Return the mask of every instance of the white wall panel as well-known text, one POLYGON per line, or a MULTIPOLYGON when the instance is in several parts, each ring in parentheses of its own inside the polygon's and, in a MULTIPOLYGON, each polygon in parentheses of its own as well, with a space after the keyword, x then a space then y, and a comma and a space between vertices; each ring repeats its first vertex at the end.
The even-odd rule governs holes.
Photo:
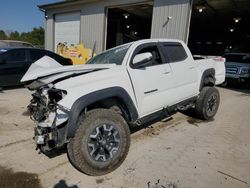
POLYGON ((190 0, 155 0, 154 3, 153 14, 152 27, 151 34, 151 38, 167 38, 180 39, 186 42, 187 40, 189 27, 191 8, 191 4, 190 0))
POLYGON ((63 43, 65 42, 69 44, 78 44, 80 39, 80 12, 70 12, 72 13, 56 14, 55 17, 55 32, 54 43, 55 47, 54 48, 56 52, 57 43, 63 43))

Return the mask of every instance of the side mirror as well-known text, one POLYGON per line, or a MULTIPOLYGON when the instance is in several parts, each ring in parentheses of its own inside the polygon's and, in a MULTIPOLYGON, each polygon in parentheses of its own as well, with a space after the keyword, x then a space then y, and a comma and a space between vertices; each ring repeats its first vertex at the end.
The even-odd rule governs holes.
POLYGON ((153 59, 153 55, 149 52, 144 52, 146 53, 137 54, 134 58, 132 64, 137 67, 138 65, 139 67, 148 63, 153 59))

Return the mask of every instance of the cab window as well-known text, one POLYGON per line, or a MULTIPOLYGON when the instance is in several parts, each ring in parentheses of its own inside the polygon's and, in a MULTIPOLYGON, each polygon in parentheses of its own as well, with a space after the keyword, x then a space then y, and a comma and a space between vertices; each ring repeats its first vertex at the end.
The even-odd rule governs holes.
POLYGON ((185 60, 187 57, 186 51, 185 50, 181 43, 175 42, 170 42, 168 43, 163 43, 163 48, 164 52, 168 58, 169 62, 169 63, 178 62, 185 60))

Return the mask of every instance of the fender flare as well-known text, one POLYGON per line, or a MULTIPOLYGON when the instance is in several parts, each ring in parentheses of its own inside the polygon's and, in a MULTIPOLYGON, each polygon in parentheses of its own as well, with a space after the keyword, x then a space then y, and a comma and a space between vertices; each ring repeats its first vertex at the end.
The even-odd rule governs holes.
POLYGON ((67 130, 68 128, 67 134, 67 138, 73 138, 78 127, 77 123, 79 117, 81 113, 84 109, 85 107, 101 100, 106 99, 112 97, 117 97, 122 100, 128 109, 130 117, 131 117, 131 121, 135 121, 138 117, 138 113, 136 108, 131 98, 127 92, 126 91, 126 90, 120 87, 110 87, 112 88, 108 88, 92 92, 77 99, 72 106, 72 107, 69 113, 69 116, 67 130))
POLYGON ((205 80, 205 78, 211 75, 212 75, 212 80, 210 80, 214 83, 212 84, 215 84, 215 69, 214 68, 210 68, 206 70, 203 72, 203 73, 201 78, 199 91, 201 91, 202 87, 203 88, 205 80))

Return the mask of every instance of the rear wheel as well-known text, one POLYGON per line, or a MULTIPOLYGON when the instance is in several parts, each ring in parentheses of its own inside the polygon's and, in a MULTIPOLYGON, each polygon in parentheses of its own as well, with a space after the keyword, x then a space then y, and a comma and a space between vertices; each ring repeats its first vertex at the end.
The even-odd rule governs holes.
POLYGON ((220 97, 219 92, 215 87, 204 87, 201 91, 199 96, 197 100, 196 101, 195 107, 195 111, 197 115, 199 118, 207 120, 212 119, 215 115, 218 109, 220 101, 220 97))
POLYGON ((83 117, 79 119, 79 127, 74 137, 68 145, 68 156, 71 163, 75 167, 80 171, 89 175, 103 175, 108 173, 119 167, 126 157, 129 149, 130 143, 130 135, 129 128, 123 117, 112 110, 104 109, 96 109, 86 113, 83 117))

